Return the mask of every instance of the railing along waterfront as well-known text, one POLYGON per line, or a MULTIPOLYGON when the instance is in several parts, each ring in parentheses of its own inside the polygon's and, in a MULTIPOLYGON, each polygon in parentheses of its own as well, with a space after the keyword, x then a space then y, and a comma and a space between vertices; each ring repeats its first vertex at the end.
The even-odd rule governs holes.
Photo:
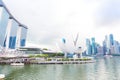
POLYGON ((18 62, 16 61, 21 62, 27 64, 78 64, 89 63, 93 63, 96 61, 94 59, 88 58, 76 58, 78 59, 69 58, 65 59, 67 58, 9 58, 11 59, 0 60, 0 64, 9 64, 14 62, 18 62))
POLYGON ((42 61, 38 60, 36 62, 36 60, 29 62, 32 64, 77 64, 90 63, 94 63, 96 61, 94 59, 86 58, 87 59, 83 58, 84 59, 80 58, 76 59, 70 58, 65 59, 63 58, 49 58, 47 59, 42 61))

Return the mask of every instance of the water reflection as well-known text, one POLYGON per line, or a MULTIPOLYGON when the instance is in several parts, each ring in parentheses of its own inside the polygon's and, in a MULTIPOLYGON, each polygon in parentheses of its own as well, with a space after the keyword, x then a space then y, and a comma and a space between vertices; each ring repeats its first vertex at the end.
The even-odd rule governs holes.
POLYGON ((67 64, 59 65, 61 64, 49 65, 32 65, 18 66, 2 65, 0 65, 0 73, 2 73, 6 75, 6 76, 5 80, 120 80, 120 63, 119 59, 120 57, 111 57, 113 58, 108 58, 98 59, 97 58, 96 63, 83 64, 67 64))

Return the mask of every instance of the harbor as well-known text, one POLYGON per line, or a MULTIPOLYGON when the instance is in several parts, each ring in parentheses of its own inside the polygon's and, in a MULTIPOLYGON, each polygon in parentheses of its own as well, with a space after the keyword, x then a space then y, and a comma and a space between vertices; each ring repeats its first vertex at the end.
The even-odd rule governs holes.
POLYGON ((120 80, 120 61, 119 59, 120 57, 114 56, 114 57, 104 59, 106 58, 104 58, 98 59, 97 58, 95 63, 82 64, 54 64, 56 65, 51 64, 43 65, 33 64, 29 64, 22 66, 18 66, 4 65, 0 65, 0 73, 5 75, 5 76, 4 80, 120 80))

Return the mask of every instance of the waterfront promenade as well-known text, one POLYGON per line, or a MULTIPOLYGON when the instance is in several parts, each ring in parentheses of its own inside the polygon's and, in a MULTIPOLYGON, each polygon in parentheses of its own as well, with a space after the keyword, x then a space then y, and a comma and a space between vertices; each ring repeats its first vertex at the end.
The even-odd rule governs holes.
POLYGON ((42 62, 44 61, 35 62, 31 62, 31 64, 79 64, 90 63, 94 63, 95 61, 96 60, 92 60, 88 61, 46 61, 42 62))
POLYGON ((114 57, 102 58, 94 59, 96 60, 95 63, 79 64, 39 64, 41 65, 37 64, 32 64, 21 66, 2 65, 0 65, 0 71, 1 73, 6 75, 5 79, 3 80, 120 80, 120 56, 112 56, 114 57))
POLYGON ((31 64, 80 64, 89 63, 93 63, 96 61, 94 59, 86 58, 81 58, 75 59, 69 58, 71 59, 67 58, 68 59, 62 58, 45 58, 47 59, 41 58, 12 58, 8 59, 0 60, 0 64, 7 64, 16 63, 14 62, 18 63, 22 62, 20 63, 31 64))

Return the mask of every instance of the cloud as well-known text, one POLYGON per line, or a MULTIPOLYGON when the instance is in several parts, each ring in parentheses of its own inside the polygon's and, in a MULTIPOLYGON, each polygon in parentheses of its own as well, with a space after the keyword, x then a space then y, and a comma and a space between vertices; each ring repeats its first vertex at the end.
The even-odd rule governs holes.
POLYGON ((70 38, 73 36, 73 39, 79 31, 80 35, 78 43, 78 46, 82 44, 86 45, 85 44, 85 38, 90 38, 95 36, 96 37, 96 41, 103 39, 105 34, 111 33, 113 32, 114 33, 118 32, 119 34, 119 27, 116 27, 116 29, 108 28, 112 25, 110 24, 119 24, 116 26, 119 26, 120 14, 120 10, 119 6, 120 2, 119 0, 34 0, 36 1, 30 0, 3 0, 5 1, 7 6, 13 15, 22 23, 28 26, 29 27, 28 31, 27 40, 28 42, 37 44, 42 45, 49 45, 51 49, 51 46, 55 46, 56 48, 55 44, 60 41, 63 37, 67 39, 67 41, 70 40, 72 40, 68 42, 70 42, 74 41, 70 38), (99 30, 97 26, 110 26, 108 27, 99 27, 99 30))
POLYGON ((120 0, 106 0, 108 1, 105 0, 101 2, 101 4, 96 11, 96 21, 98 25, 110 25, 120 21, 120 0))

